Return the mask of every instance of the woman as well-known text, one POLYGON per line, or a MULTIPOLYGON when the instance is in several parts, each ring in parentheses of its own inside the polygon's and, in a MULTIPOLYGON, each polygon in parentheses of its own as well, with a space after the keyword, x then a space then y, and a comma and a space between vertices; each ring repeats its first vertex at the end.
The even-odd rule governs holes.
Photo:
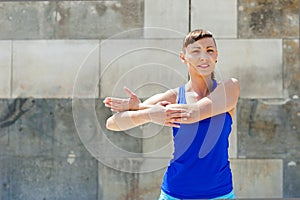
POLYGON ((141 103, 136 95, 128 89, 125 89, 130 96, 130 99, 121 99, 109 97, 104 100, 106 106, 117 112, 107 120, 107 128, 112 130, 119 131, 127 129, 150 122, 173 127, 174 149, 173 158, 170 162, 163 179, 159 200, 198 199, 230 199, 235 198, 232 183, 232 176, 228 159, 228 139, 231 129, 233 114, 235 108, 238 100, 240 90, 238 81, 232 78, 218 83, 214 78, 214 71, 217 61, 218 53, 215 40, 210 32, 205 30, 199 29, 190 32, 184 39, 182 52, 180 54, 180 58, 183 63, 187 65, 190 79, 186 84, 178 88, 168 90, 164 93, 155 95, 141 103))

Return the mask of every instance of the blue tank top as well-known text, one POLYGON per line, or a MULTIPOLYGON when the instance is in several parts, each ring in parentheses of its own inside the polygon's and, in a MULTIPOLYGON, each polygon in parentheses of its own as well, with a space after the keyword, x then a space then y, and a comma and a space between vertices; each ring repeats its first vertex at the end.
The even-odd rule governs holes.
MULTIPOLYGON (((179 128, 173 128, 173 132, 174 148, 173 157, 165 173, 161 189, 170 196, 181 199, 204 199, 213 198, 227 194, 231 192, 233 188, 232 183, 232 177, 229 160, 228 159, 228 149, 229 145, 228 138, 231 131, 232 120, 229 113, 225 113, 208 118, 192 124, 181 124, 179 128)), ((178 99, 178 104, 186 104, 185 91, 185 87, 183 86, 179 88, 178 99)), ((214 89, 217 85, 216 80, 214 82, 214 89)))

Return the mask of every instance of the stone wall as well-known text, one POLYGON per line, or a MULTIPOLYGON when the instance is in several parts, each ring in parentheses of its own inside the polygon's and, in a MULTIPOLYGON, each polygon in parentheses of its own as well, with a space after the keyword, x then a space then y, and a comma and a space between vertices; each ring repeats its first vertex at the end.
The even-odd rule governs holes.
POLYGON ((183 36, 190 30, 197 28, 210 29, 215 35, 219 51, 219 57, 216 72, 217 79, 221 80, 235 76, 242 86, 230 141, 230 152, 236 195, 240 198, 277 198, 300 197, 300 122, 299 4, 298 0, 188 0, 104 0, 100 1, 0 1, 0 174, 0 199, 7 200, 46 199, 151 200, 158 198, 163 173, 171 156, 172 146, 170 129, 150 124, 123 132, 108 131, 105 127, 105 119, 112 114, 101 102, 105 96, 127 97, 122 89, 125 84, 144 99, 158 92, 178 86, 187 81, 187 70, 178 58, 183 36))

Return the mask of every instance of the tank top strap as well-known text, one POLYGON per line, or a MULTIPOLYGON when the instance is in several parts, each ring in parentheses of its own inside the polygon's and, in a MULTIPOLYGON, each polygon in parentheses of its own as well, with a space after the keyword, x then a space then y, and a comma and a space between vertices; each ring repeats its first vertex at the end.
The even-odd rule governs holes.
POLYGON ((217 81, 214 79, 213 80, 213 87, 212 91, 215 90, 215 89, 218 85, 217 81))
POLYGON ((178 99, 177 103, 180 104, 186 104, 185 93, 185 85, 184 85, 180 87, 179 90, 178 95, 178 99))

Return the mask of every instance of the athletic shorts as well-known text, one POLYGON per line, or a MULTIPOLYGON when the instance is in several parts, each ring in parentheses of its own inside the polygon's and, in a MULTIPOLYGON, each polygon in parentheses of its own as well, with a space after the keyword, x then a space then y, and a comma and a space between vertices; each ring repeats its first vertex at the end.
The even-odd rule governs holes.
MULTIPOLYGON (((161 192, 160 196, 158 200, 180 200, 180 199, 172 197, 161 190, 161 192)), ((231 192, 226 195, 225 195, 218 197, 212 199, 212 200, 219 199, 236 199, 235 195, 234 194, 234 190, 231 191, 231 192)))

